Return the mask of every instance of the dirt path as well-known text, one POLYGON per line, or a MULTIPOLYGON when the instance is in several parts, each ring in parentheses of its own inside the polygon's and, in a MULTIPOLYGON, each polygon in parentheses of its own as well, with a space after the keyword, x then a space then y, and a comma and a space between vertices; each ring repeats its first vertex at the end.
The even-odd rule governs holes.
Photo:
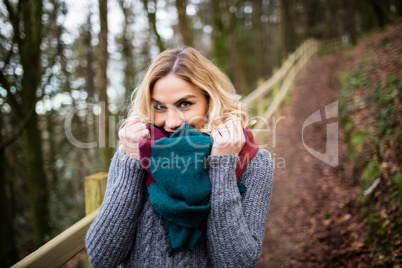
MULTIPOLYGON (((341 235, 337 234, 352 224, 355 229, 361 227, 356 225, 358 220, 353 213, 356 209, 356 200, 350 196, 355 196, 357 189, 352 183, 339 182, 339 167, 334 168, 318 160, 307 151, 302 142, 302 127, 307 118, 315 112, 321 109, 321 116, 325 119, 325 106, 337 100, 337 85, 335 76, 338 63, 339 55, 334 55, 312 60, 307 67, 298 75, 292 91, 292 95, 286 102, 277 117, 282 116, 281 120, 276 123, 276 138, 273 131, 274 125, 270 123, 271 130, 267 136, 268 148, 274 159, 276 167, 273 193, 263 246, 263 252, 258 267, 311 267, 332 266, 336 262, 343 263, 336 258, 341 258, 351 250, 341 253, 333 247, 342 247, 342 236, 353 235, 346 232, 341 235)), ((306 145, 321 153, 325 153, 326 135, 326 124, 338 122, 338 117, 312 124, 304 129, 304 139, 306 145)), ((356 247, 361 249, 364 243, 360 241, 363 234, 354 232, 356 242, 361 242, 356 247)))

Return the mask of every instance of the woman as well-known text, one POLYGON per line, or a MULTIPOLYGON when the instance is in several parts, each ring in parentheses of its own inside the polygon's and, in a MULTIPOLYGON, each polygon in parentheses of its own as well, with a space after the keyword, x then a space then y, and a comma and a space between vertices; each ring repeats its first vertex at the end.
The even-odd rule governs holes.
POLYGON ((239 97, 229 79, 214 65, 193 48, 167 50, 162 53, 149 68, 140 86, 136 89, 128 117, 119 132, 121 146, 112 159, 105 196, 99 213, 86 235, 86 246, 91 263, 96 267, 115 267, 120 264, 124 267, 252 267, 257 264, 260 256, 273 183, 273 167, 270 153, 255 146, 251 132, 243 129, 247 124, 247 114, 239 104, 239 97), (203 160, 204 166, 196 165, 203 160))

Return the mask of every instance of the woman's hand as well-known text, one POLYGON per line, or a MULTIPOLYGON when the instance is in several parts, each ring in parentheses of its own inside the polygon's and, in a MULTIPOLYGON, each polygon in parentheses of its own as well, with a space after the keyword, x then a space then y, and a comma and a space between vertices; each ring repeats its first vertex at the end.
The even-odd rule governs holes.
POLYGON ((126 155, 133 158, 138 159, 140 159, 139 148, 139 144, 140 140, 146 137, 150 138, 150 134, 148 129, 147 129, 145 124, 137 121, 133 121, 133 122, 128 123, 125 127, 120 130, 118 134, 122 144, 125 150, 126 155))
POLYGON ((241 123, 241 119, 230 119, 224 124, 220 124, 217 129, 216 129, 211 132, 211 136, 213 139, 213 143, 211 151, 211 155, 221 155, 225 154, 238 155, 241 150, 245 144, 246 140, 241 123))

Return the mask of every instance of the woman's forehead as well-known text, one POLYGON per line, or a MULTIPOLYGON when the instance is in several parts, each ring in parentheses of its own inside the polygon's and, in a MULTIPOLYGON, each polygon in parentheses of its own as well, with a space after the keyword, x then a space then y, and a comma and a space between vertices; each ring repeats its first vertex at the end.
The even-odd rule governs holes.
POLYGON ((165 102, 170 101, 174 102, 180 99, 187 98, 198 98, 204 95, 199 89, 190 83, 175 75, 172 74, 165 77, 158 79, 155 84, 151 93, 151 98, 156 100, 165 102))

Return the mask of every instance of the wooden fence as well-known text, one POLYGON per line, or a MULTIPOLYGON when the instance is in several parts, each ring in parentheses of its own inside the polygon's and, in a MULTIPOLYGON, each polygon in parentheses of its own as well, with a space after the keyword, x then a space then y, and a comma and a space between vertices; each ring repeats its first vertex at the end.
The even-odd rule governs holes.
MULTIPOLYGON (((19 262, 11 267, 59 267, 75 256, 85 248, 85 235, 90 225, 96 216, 103 199, 106 188, 107 177, 107 173, 104 172, 85 177, 85 195, 86 217, 85 217, 19 262)), ((318 45, 317 41, 311 40, 307 40, 292 54, 287 59, 282 66, 272 77, 243 99, 244 103, 251 107, 256 107, 257 114, 265 118, 270 118, 283 100, 290 87, 292 82, 299 71, 314 54, 317 53, 318 45), (268 94, 272 91, 274 97, 272 101, 267 99, 268 94)), ((257 130, 263 127, 264 122, 261 119, 253 129, 257 130)), ((253 134, 261 136, 258 132, 253 134)))
POLYGON ((288 57, 279 70, 276 71, 273 76, 262 84, 243 99, 243 103, 254 109, 255 111, 257 123, 253 128, 253 133, 259 144, 263 144, 264 136, 260 134, 266 133, 268 121, 279 107, 291 86, 293 81, 297 74, 313 55, 317 54, 318 48, 318 43, 315 39, 310 39, 305 42, 293 53, 288 57))

